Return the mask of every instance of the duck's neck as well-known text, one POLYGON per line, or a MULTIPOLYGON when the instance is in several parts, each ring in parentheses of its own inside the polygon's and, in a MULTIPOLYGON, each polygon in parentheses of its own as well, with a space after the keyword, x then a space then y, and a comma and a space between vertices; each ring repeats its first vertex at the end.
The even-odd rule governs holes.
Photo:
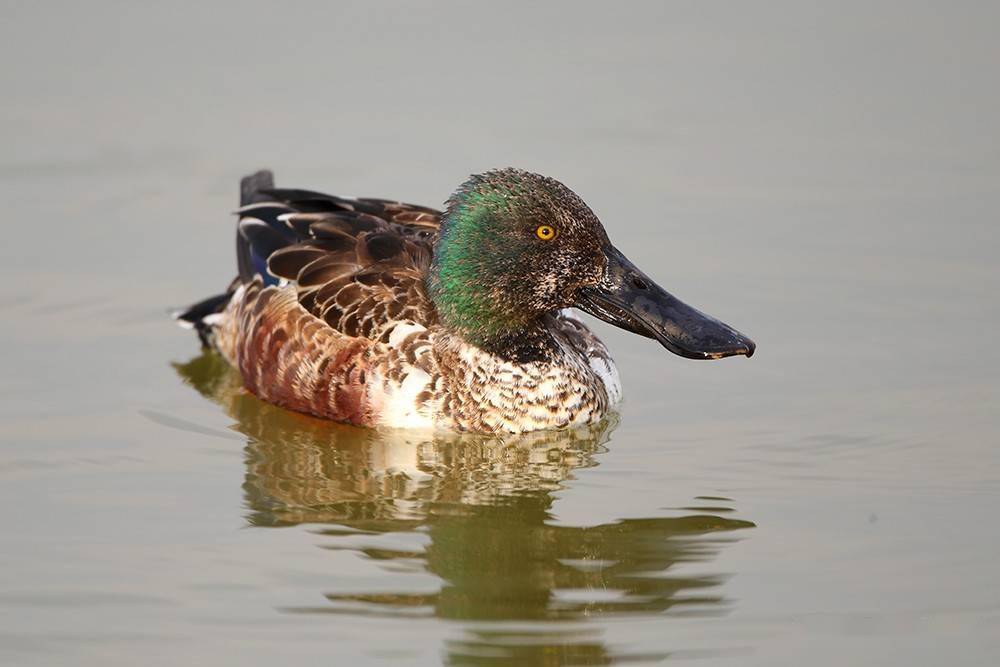
POLYGON ((481 208, 450 210, 443 221, 426 284, 442 323, 469 343, 485 348, 509 348, 525 337, 537 337, 540 315, 526 309, 516 293, 512 295, 510 263, 519 261, 500 248, 493 247, 492 238, 486 231, 488 210, 481 208))
POLYGON ((546 315, 535 320, 514 332, 507 332, 502 336, 475 342, 466 340, 483 350, 504 360, 520 364, 546 362, 554 362, 560 357, 561 347, 552 333, 551 324, 551 316, 546 315))
POLYGON ((470 269, 463 267, 461 271, 453 272, 446 266, 432 267, 433 274, 428 281, 428 288, 442 324, 466 341, 485 349, 499 349, 515 345, 519 340, 537 337, 542 329, 541 318, 525 316, 512 308, 495 287, 476 279, 463 278, 470 269))
POLYGON ((445 328, 444 338, 439 339, 444 343, 444 347, 456 353, 470 354, 470 359, 492 359, 492 363, 503 363, 522 366, 530 364, 548 366, 559 365, 565 356, 565 350, 553 333, 541 327, 532 328, 514 338, 493 339, 481 342, 474 342, 451 328, 445 328))
POLYGON ((551 331, 552 315, 525 317, 513 311, 489 288, 470 288, 460 281, 451 282, 431 279, 427 283, 441 323, 457 338, 466 343, 505 360, 520 363, 538 362, 555 359, 560 348, 551 331))

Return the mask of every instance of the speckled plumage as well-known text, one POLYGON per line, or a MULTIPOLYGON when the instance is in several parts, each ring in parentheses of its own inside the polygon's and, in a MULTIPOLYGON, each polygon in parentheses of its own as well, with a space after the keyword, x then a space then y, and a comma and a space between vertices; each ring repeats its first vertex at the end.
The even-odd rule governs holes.
POLYGON ((484 432, 523 432, 592 423, 601 420, 621 397, 619 378, 605 346, 566 308, 535 314, 500 343, 471 337, 466 330, 443 321, 428 291, 428 281, 443 214, 432 209, 376 199, 348 199, 307 191, 274 189, 267 171, 244 179, 238 241, 240 276, 225 295, 194 306, 179 318, 192 324, 240 373, 247 389, 266 401, 315 416, 363 426, 438 428, 484 432))

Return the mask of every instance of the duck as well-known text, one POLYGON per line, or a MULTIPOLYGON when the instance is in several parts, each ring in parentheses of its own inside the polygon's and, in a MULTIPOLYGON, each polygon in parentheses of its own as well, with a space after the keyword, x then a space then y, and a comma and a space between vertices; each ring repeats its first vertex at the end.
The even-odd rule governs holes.
POLYGON ((611 243, 603 225, 578 194, 556 179, 520 169, 503 168, 472 175, 447 199, 443 210, 381 198, 347 198, 304 189, 276 188, 272 171, 262 170, 241 179, 236 238, 237 276, 223 292, 175 313, 175 318, 239 372, 245 389, 264 401, 300 413, 357 426, 515 434, 596 424, 616 409, 622 398, 621 378, 607 348, 578 315, 579 310, 622 329, 655 340, 672 353, 695 360, 753 355, 756 343, 736 329, 680 301, 647 276, 611 243))

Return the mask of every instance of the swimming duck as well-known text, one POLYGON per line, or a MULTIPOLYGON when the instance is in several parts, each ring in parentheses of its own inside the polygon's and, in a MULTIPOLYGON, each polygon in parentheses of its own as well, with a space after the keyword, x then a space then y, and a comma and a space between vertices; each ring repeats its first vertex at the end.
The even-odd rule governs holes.
POLYGON ((657 285, 612 245, 598 218, 576 193, 555 179, 516 169, 502 169, 471 176, 448 200, 444 211, 382 199, 341 197, 305 190, 275 188, 271 172, 261 171, 242 179, 237 235, 238 276, 225 293, 202 301, 175 315, 238 370, 247 389, 265 401, 314 416, 357 425, 516 433, 597 423, 621 400, 620 378, 606 347, 571 310, 577 308, 623 329, 654 339, 672 352, 688 358, 710 359, 753 354, 756 344, 735 329, 683 303, 657 285))

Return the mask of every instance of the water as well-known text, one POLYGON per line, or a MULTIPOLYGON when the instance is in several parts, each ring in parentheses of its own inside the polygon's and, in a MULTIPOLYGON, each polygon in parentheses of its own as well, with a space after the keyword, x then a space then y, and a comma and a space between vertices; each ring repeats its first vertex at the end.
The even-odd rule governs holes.
POLYGON ((1000 166, 997 9, 990 5, 760 3, 710 7, 665 2, 606 9, 578 4, 273 6, 244 3, 157 6, 6 3, 0 11, 3 231, 0 253, 0 503, 0 665, 263 664, 301 660, 345 664, 562 665, 699 661, 710 665, 989 665, 1000 655, 1000 527, 1000 351, 993 339, 1000 323, 1000 166), (437 204, 471 171, 512 164, 557 176, 579 192, 602 218, 616 244, 669 290, 751 335, 760 345, 754 358, 701 364, 676 358, 647 341, 596 323, 619 362, 627 397, 620 416, 591 430, 511 439, 382 436, 282 412, 240 392, 232 375, 164 314, 225 285, 234 273, 232 210, 240 174, 269 165, 283 184, 437 204))

